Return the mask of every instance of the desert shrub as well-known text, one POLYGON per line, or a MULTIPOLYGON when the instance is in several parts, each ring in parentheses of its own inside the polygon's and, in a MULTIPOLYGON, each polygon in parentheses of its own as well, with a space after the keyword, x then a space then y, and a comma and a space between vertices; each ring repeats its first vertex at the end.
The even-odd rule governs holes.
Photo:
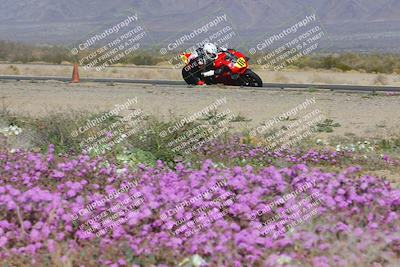
POLYGON ((190 154, 184 151, 190 147, 176 148, 180 143, 174 141, 179 137, 184 141, 194 137, 196 131, 202 134, 196 142, 200 142, 210 135, 206 130, 200 127, 205 121, 214 119, 215 113, 209 114, 202 119, 180 125, 181 118, 173 118, 167 122, 160 121, 153 117, 147 117, 140 123, 138 132, 127 137, 110 149, 105 145, 98 151, 94 151, 90 150, 91 146, 86 146, 85 140, 89 140, 94 136, 98 139, 112 132, 117 133, 117 129, 112 126, 121 118, 118 116, 110 116, 105 120, 83 131, 78 130, 88 124, 88 121, 92 121, 102 116, 104 112, 93 113, 85 112, 54 113, 38 118, 34 118, 23 116, 17 116, 11 112, 6 107, 0 110, 6 125, 14 125, 21 128, 26 132, 31 132, 33 146, 40 148, 42 151, 46 151, 49 143, 53 144, 56 152, 61 153, 79 152, 89 149, 92 156, 100 153, 120 155, 125 155, 120 157, 121 161, 128 160, 133 163, 142 162, 150 163, 156 160, 160 160, 173 165, 176 159, 180 157, 190 158, 190 154), (193 132, 193 136, 186 136, 189 132, 193 132))
MULTIPOLYGON (((95 128, 90 131, 86 131, 78 136, 72 134, 78 132, 79 127, 84 126, 87 122, 87 121, 95 118, 100 115, 96 113, 78 112, 69 112, 67 113, 55 113, 47 115, 43 117, 35 118, 28 116, 19 116, 12 113, 9 113, 6 120, 8 125, 15 125, 22 128, 26 132, 30 132, 31 140, 33 146, 39 148, 43 151, 46 151, 49 143, 53 144, 56 152, 59 153, 78 152, 82 151, 81 141, 91 136, 95 128)), ((102 123, 104 123, 105 127, 115 121, 115 117, 111 117, 102 123)))
POLYGON ((18 62, 27 63, 35 61, 41 61, 51 63, 59 64, 63 61, 74 61, 74 60, 69 50, 64 47, 58 46, 37 46, 20 43, 4 41, 0 41, 0 60, 4 61, 13 62, 18 62))
POLYGON ((31 126, 37 137, 35 140, 36 145, 44 150, 46 149, 49 143, 54 144, 57 152, 66 152, 79 151, 79 139, 73 137, 71 133, 78 128, 78 124, 74 121, 79 117, 72 114, 56 113, 42 118, 36 119, 31 122, 31 126))
POLYGON ((400 151, 400 136, 396 137, 394 137, 387 139, 381 139, 377 141, 377 146, 378 148, 383 150, 384 151, 391 152, 396 151, 400 151))
POLYGON ((182 118, 177 117, 165 122, 157 120, 156 118, 150 118, 142 125, 144 130, 139 134, 130 136, 127 140, 128 146, 139 148, 144 151, 150 152, 155 158, 163 161, 168 164, 173 165, 177 159, 189 159, 193 156, 190 149, 193 144, 206 140, 211 134, 202 126, 214 118, 215 114, 210 112, 208 115, 201 119, 190 122, 184 124, 180 124, 182 118))
POLYGON ((374 84, 382 85, 386 85, 388 81, 386 76, 385 76, 381 74, 377 75, 374 81, 374 84))
POLYGON ((132 63, 136 65, 155 65, 163 60, 162 58, 154 56, 150 54, 144 53, 139 53, 121 60, 124 63, 132 63))
POLYGON ((348 71, 352 70, 363 71, 370 73, 396 73, 400 66, 399 60, 400 56, 396 54, 375 54, 371 53, 367 54, 363 53, 346 53, 342 54, 328 55, 316 54, 302 57, 292 64, 300 68, 304 68, 308 67, 316 69, 339 69, 343 71, 348 71))
MULTIPOLYGON (((382 53, 357 53, 332 54, 314 54, 301 57, 293 63, 287 67, 339 70, 344 71, 356 70, 371 73, 399 73, 400 67, 400 57, 398 54, 382 53)), ((64 61, 71 62, 76 62, 79 58, 71 54, 68 48, 61 46, 38 46, 21 43, 5 41, 0 41, 0 61, 17 62, 26 63, 36 61, 40 61, 58 64, 64 61)), ((161 56, 158 49, 152 48, 138 51, 123 58, 116 63, 142 65, 155 65, 159 63, 168 61, 175 54, 169 54, 161 56)), ((256 64, 258 60, 265 56, 261 52, 251 56, 251 64, 256 64)), ((87 49, 80 54, 80 58, 86 56, 93 52, 93 49, 87 49)), ((243 51, 246 55, 246 48, 238 48, 239 51, 243 51)))
POLYGON ((14 74, 17 75, 21 74, 20 73, 20 72, 18 68, 18 67, 11 65, 7 68, 14 74))
MULTIPOLYGON (((115 158, 119 164, 127 164, 131 167, 138 166, 141 162, 152 167, 158 159, 173 167, 179 162, 192 162, 193 166, 199 162, 208 159, 225 164, 247 165, 251 159, 253 166, 263 166, 267 163, 274 163, 282 167, 288 165, 288 161, 281 158, 286 154, 268 152, 258 146, 265 144, 265 140, 250 138, 244 131, 240 138, 233 136, 228 132, 215 138, 208 139, 213 133, 208 127, 219 127, 216 120, 216 112, 211 112, 199 119, 189 123, 181 124, 182 118, 177 117, 166 121, 161 121, 153 117, 146 117, 138 126, 138 131, 114 145, 99 152, 90 150, 90 146, 82 145, 83 141, 97 135, 102 136, 105 129, 111 128, 120 118, 116 116, 110 117, 106 120, 78 134, 74 135, 79 128, 86 125, 88 121, 101 117, 104 113, 91 113, 85 112, 77 113, 57 113, 39 118, 33 118, 26 116, 17 116, 4 107, 0 112, 1 117, 0 128, 9 128, 11 132, 22 130, 23 135, 29 135, 29 143, 31 147, 46 151, 49 144, 53 144, 56 153, 78 153, 84 150, 88 151, 90 156, 97 156, 101 154, 105 156, 115 158), (194 145, 205 141, 202 145, 192 149, 194 145), (237 152, 242 150, 242 154, 237 152)), ((286 153, 303 153, 302 160, 294 163, 310 162, 314 164, 321 162, 323 165, 331 160, 339 164, 336 152, 311 152, 304 157, 304 152, 311 143, 316 144, 314 140, 304 140, 304 146, 300 145, 291 149, 286 153), (301 152, 294 152, 299 148, 301 152)), ((361 145, 366 147, 374 146, 378 154, 373 157, 381 158, 380 154, 383 152, 392 154, 400 151, 400 140, 397 136, 390 139, 374 140, 370 141, 375 145, 361 145)), ((331 120, 326 120, 315 127, 318 132, 331 132, 340 125, 331 120)), ((342 145, 341 150, 356 152, 364 152, 356 150, 351 150, 352 146, 342 145)), ((0 132, 1 144, 6 141, 0 132)), ((236 118, 232 121, 242 121, 244 118, 236 118)), ((19 140, 24 136, 20 135, 19 140)))

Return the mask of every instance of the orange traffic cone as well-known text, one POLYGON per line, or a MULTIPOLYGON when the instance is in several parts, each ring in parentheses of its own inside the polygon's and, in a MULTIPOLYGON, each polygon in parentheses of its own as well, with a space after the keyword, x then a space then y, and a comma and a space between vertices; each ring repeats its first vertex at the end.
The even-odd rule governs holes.
POLYGON ((80 81, 78 70, 78 64, 74 64, 73 72, 72 77, 71 83, 79 83, 80 81))

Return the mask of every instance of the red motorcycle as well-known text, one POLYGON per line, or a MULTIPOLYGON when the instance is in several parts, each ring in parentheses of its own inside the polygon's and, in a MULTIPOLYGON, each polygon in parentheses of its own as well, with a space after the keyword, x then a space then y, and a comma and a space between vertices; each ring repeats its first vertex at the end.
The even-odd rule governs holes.
MULTIPOLYGON (((226 85, 257 87, 262 87, 263 83, 260 77, 250 69, 248 64, 249 58, 244 56, 243 54, 238 51, 231 49, 219 53, 217 57, 210 68, 215 71, 215 75, 208 77, 202 77, 202 80, 207 84, 216 84, 220 83, 226 85)), ((205 66, 193 61, 189 62, 190 53, 186 53, 179 56, 185 65, 184 69, 182 71, 183 79, 189 84, 196 84, 192 75, 188 75, 190 69, 195 68, 197 73, 200 74, 205 66)))

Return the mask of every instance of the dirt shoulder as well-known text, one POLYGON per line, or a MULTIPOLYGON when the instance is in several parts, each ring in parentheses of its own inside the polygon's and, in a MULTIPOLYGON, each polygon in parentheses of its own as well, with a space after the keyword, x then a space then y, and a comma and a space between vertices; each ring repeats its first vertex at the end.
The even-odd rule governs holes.
MULTIPOLYGON (((361 137, 387 137, 400 133, 400 123, 399 116, 400 96, 359 94, 324 91, 310 92, 298 91, 257 90, 226 87, 215 87, 197 88, 125 84, 108 85, 99 83, 68 84, 59 82, 40 82, 36 83, 20 81, 22 82, 0 82, 0 97, 5 105, 14 112, 21 114, 39 116, 54 112, 87 111, 106 111, 112 109, 116 105, 125 103, 127 99, 137 97, 138 101, 137 107, 161 119, 165 119, 176 116, 188 116, 199 111, 220 99, 226 98, 226 104, 220 106, 220 110, 229 109, 235 114, 251 120, 247 122, 240 122, 236 124, 238 129, 251 129, 292 109, 310 99, 315 99, 315 103, 309 105, 304 111, 311 111, 317 109, 326 117, 340 124, 331 134, 340 135, 351 133, 361 137)), ((298 119, 302 114, 298 113, 290 117, 290 121, 298 119)))
MULTIPOLYGON (((388 74, 375 74, 355 72, 337 72, 325 70, 302 70, 280 71, 276 72, 272 71, 267 71, 256 67, 254 69, 260 76, 264 82, 275 83, 305 83, 328 84, 370 85, 383 85, 400 86, 400 75, 388 74)), ((181 70, 166 66, 162 67, 110 67, 101 71, 97 71, 93 69, 87 70, 82 66, 79 68, 80 78, 119 78, 142 79, 180 80, 182 80, 181 74, 181 70)), ((0 64, 0 75, 14 75, 37 76, 55 76, 70 77, 72 73, 72 66, 66 65, 52 65, 30 64, 0 64)))

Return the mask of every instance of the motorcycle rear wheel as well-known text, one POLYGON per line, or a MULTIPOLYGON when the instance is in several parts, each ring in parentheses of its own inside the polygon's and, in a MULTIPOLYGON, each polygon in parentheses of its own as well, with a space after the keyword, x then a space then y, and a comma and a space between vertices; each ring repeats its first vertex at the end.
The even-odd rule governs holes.
POLYGON ((254 72, 252 70, 248 69, 239 77, 240 83, 241 86, 252 87, 262 87, 263 85, 262 79, 254 72))

